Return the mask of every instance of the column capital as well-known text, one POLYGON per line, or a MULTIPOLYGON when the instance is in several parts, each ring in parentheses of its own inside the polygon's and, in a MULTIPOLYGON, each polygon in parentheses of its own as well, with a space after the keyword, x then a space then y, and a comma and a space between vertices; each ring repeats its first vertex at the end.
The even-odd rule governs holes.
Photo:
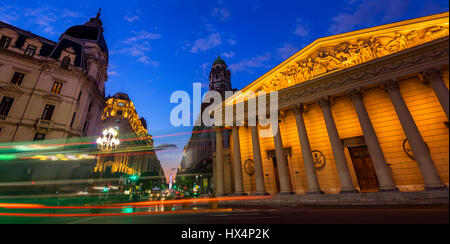
POLYGON ((292 104, 291 109, 294 113, 295 114, 299 114, 304 112, 304 105, 302 104, 296 104, 294 105, 293 106, 292 104))
POLYGON ((318 104, 322 107, 330 107, 331 103, 330 97, 326 96, 324 97, 322 97, 317 100, 318 104))
POLYGON ((430 82, 439 81, 443 81, 443 74, 440 69, 436 68, 430 68, 421 72, 421 74, 423 77, 425 81, 430 82))
POLYGON ((384 88, 387 93, 391 93, 392 92, 400 89, 398 80, 394 79, 390 79, 383 82, 381 82, 381 87, 384 88))
POLYGON ((347 91, 346 94, 352 99, 350 100, 358 99, 362 99, 362 90, 359 88, 355 88, 357 89, 352 89, 347 91))

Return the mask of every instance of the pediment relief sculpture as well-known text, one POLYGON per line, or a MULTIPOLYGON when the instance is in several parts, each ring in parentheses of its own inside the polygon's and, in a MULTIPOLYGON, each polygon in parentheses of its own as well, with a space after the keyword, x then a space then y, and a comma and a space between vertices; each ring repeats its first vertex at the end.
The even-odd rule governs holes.
POLYGON ((447 36, 449 32, 448 22, 445 26, 433 26, 421 29, 411 30, 403 32, 394 32, 380 35, 363 37, 356 39, 343 41, 337 45, 318 47, 311 53, 291 61, 274 74, 271 74, 262 84, 257 86, 256 91, 265 91, 267 92, 279 90, 310 80, 319 76, 340 70, 346 69, 356 65, 364 63, 428 42, 447 36))

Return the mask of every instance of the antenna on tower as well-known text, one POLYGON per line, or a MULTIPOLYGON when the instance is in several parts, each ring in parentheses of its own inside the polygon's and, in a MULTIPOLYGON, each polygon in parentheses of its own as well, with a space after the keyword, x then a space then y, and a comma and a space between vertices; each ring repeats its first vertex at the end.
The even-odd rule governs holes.
POLYGON ((99 8, 99 10, 96 17, 98 20, 101 14, 101 10, 103 9, 99 8))

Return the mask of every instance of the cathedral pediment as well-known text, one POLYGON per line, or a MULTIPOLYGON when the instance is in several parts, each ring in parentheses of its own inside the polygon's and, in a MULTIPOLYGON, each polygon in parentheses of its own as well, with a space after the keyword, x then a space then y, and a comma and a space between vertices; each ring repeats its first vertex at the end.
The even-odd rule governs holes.
POLYGON ((276 67, 243 89, 242 93, 250 92, 265 91, 267 92, 280 90, 301 83, 342 70, 399 52, 449 35, 449 23, 448 18, 450 14, 446 13, 410 20, 366 29, 319 39, 315 41, 276 67))

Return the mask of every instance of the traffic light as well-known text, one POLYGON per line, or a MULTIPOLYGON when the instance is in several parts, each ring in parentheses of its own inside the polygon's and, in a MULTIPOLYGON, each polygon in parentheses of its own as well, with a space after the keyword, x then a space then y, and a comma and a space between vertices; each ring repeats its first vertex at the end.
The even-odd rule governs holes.
POLYGON ((130 175, 130 180, 133 181, 137 181, 139 177, 136 175, 132 175, 131 177, 130 175))

